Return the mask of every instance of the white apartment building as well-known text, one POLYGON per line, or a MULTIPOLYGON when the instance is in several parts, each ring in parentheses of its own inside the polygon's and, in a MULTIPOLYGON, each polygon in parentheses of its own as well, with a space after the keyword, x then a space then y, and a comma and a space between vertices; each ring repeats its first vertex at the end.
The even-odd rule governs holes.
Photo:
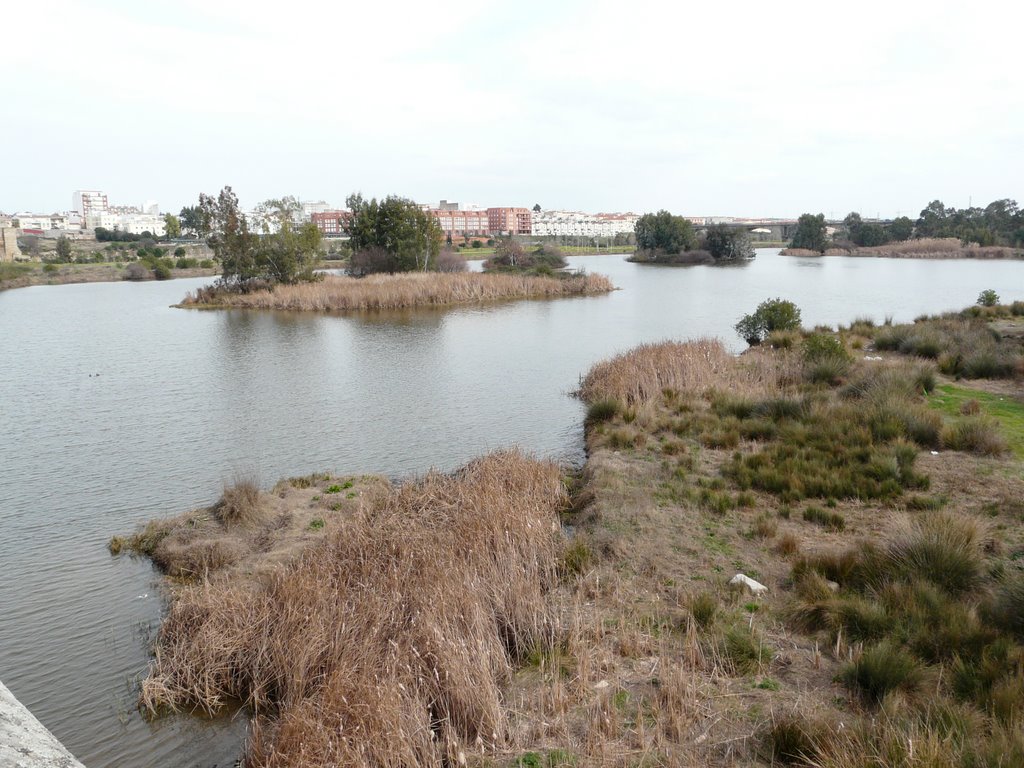
POLYGON ((106 193, 98 190, 76 190, 73 194, 72 203, 73 201, 72 209, 84 217, 91 213, 98 213, 106 210, 109 206, 108 198, 106 193))
POLYGON ((105 211, 98 213, 90 214, 85 217, 86 228, 94 230, 99 227, 111 230, 117 230, 133 234, 141 234, 148 232, 155 236, 163 236, 167 230, 163 216, 146 213, 129 212, 123 213, 105 211))
POLYGON ((632 213, 605 213, 591 214, 573 211, 543 211, 532 213, 532 235, 539 236, 595 237, 613 237, 618 234, 634 232, 638 216, 632 213))
POLYGON ((68 216, 63 214, 56 213, 52 214, 35 214, 27 212, 19 212, 12 217, 17 220, 19 228, 23 230, 39 230, 43 231, 56 230, 64 230, 69 228, 68 216))

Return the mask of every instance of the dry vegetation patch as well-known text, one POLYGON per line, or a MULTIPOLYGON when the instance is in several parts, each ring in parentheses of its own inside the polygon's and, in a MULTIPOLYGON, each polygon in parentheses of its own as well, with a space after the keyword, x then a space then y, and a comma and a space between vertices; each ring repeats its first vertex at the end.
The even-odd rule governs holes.
POLYGON ((243 293, 223 291, 213 287, 200 289, 186 296, 181 305, 187 307, 233 307, 317 312, 400 309, 421 306, 443 306, 503 300, 590 295, 609 292, 615 288, 604 275, 576 274, 553 277, 516 274, 454 273, 432 273, 373 274, 364 278, 328 276, 320 281, 295 285, 282 285, 269 289, 243 293))

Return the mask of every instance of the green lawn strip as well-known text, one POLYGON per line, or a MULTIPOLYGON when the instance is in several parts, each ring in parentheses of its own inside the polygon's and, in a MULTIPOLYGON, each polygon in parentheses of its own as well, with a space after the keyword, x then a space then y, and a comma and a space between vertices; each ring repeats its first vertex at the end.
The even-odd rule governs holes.
POLYGON ((928 400, 931 407, 949 416, 956 418, 961 416, 960 408, 963 403, 973 399, 977 401, 981 409, 982 413, 995 419, 999 422, 1002 433, 1015 455, 1020 458, 1024 458, 1024 401, 1008 395, 999 395, 949 384, 938 386, 928 400))

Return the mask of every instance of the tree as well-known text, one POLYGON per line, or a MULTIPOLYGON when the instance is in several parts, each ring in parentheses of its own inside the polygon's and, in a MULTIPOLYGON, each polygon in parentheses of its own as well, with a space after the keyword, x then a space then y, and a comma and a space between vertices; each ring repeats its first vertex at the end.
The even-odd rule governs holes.
POLYGON ((942 202, 938 200, 933 200, 926 208, 921 211, 916 224, 917 237, 934 237, 941 236, 945 225, 948 211, 942 202))
POLYGON ((790 248, 801 248, 821 252, 825 251, 827 244, 827 237, 824 214, 802 214, 798 219, 796 231, 790 244, 790 248))
POLYGON ((514 267, 521 265, 525 252, 521 244, 512 238, 508 237, 502 239, 498 244, 495 250, 495 256, 488 262, 498 265, 502 265, 514 267))
POLYGON ((776 298, 764 301, 758 306, 754 313, 746 315, 737 322, 735 329, 740 336, 752 346, 762 343, 770 333, 777 331, 799 330, 802 317, 799 308, 791 302, 776 298))
POLYGON ((164 215, 165 229, 165 237, 172 239, 177 238, 181 236, 181 224, 178 218, 170 213, 164 215))
POLYGON ((196 237, 201 236, 205 229, 203 217, 203 212, 200 206, 194 206, 190 207, 183 207, 179 214, 179 221, 181 229, 191 235, 196 237))
POLYGON ((540 213, 542 209, 538 202, 533 206, 532 210, 536 213, 540 213))
POLYGON ((696 238, 691 222, 680 216, 675 216, 666 210, 661 210, 656 213, 645 214, 638 219, 635 226, 636 245, 638 250, 647 252, 653 256, 678 254, 685 250, 691 250, 696 244, 696 238))
POLYGON ((990 307, 995 306, 999 304, 1000 298, 994 289, 986 289, 980 293, 976 303, 981 306, 990 307))
POLYGON ((889 239, 886 230, 881 225, 874 223, 866 223, 861 226, 858 235, 858 239, 855 241, 857 245, 867 247, 877 246, 885 244, 889 239))
POLYGON ((914 229, 913 221, 906 216, 902 216, 893 220, 888 229, 888 233, 891 240, 899 242, 906 241, 913 235, 914 229))
POLYGON ((345 202, 353 214, 349 228, 353 253, 352 270, 355 275, 379 271, 394 272, 425 271, 433 267, 439 254, 443 237, 440 227, 432 216, 410 200, 396 196, 389 196, 378 202, 375 198, 366 201, 360 194, 352 194, 345 202), (365 256, 358 255, 365 250, 365 256))
POLYGON ((225 287, 244 290, 250 283, 261 276, 257 255, 259 238, 249 231, 248 223, 239 208, 237 197, 229 186, 225 186, 216 198, 202 193, 199 198, 200 222, 199 232, 206 237, 207 243, 222 266, 221 282, 225 287))
POLYGON ((56 240, 56 261, 63 263, 70 263, 72 259, 72 248, 70 239, 63 235, 56 240))
POLYGON ((749 237, 745 230, 737 228, 733 228, 720 224, 709 227, 704 237, 703 247, 717 260, 729 260, 753 258, 755 253, 749 237))
POLYGON ((863 222, 861 215, 857 212, 850 212, 844 219, 844 225, 847 231, 847 236, 850 241, 856 244, 860 245, 860 235, 863 222))
POLYGON ((311 223, 297 227, 293 226, 294 198, 267 201, 260 206, 265 215, 263 237, 249 230, 249 223, 239 209, 237 197, 229 186, 225 186, 216 199, 202 193, 198 206, 201 231, 222 267, 221 285, 230 289, 246 291, 251 287, 265 282, 289 284, 317 279, 314 269, 320 255, 321 232, 311 223), (275 231, 271 232, 271 222, 279 222, 275 231))

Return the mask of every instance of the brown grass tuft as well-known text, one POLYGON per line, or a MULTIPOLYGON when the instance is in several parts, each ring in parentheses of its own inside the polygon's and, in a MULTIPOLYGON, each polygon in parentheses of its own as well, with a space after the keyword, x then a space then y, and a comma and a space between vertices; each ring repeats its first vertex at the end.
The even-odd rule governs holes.
POLYGON ((504 740, 507 719, 500 692, 516 661, 539 648, 553 648, 557 623, 544 595, 556 584, 560 540, 557 514, 567 501, 558 466, 501 451, 474 462, 451 477, 434 473, 396 489, 381 490, 348 520, 299 559, 250 589, 224 579, 179 591, 160 632, 155 660, 143 685, 142 703, 148 710, 193 708, 214 712, 230 699, 240 699, 261 717, 248 743, 248 765, 438 766, 450 763, 459 744, 476 740, 491 746, 504 740))
POLYGON ((245 526, 260 522, 262 518, 260 499, 260 491, 258 482, 252 478, 237 478, 232 486, 225 485, 221 500, 215 505, 214 510, 219 520, 226 526, 239 525, 245 526))
POLYGON ((443 306, 513 299, 548 298, 605 293, 615 288, 606 276, 589 274, 560 277, 547 277, 507 274, 461 273, 431 273, 384 274, 358 278, 328 276, 319 282, 277 286, 273 289, 246 293, 220 292, 204 289, 188 294, 181 306, 216 307, 233 307, 316 312, 401 309, 418 306, 443 306))

